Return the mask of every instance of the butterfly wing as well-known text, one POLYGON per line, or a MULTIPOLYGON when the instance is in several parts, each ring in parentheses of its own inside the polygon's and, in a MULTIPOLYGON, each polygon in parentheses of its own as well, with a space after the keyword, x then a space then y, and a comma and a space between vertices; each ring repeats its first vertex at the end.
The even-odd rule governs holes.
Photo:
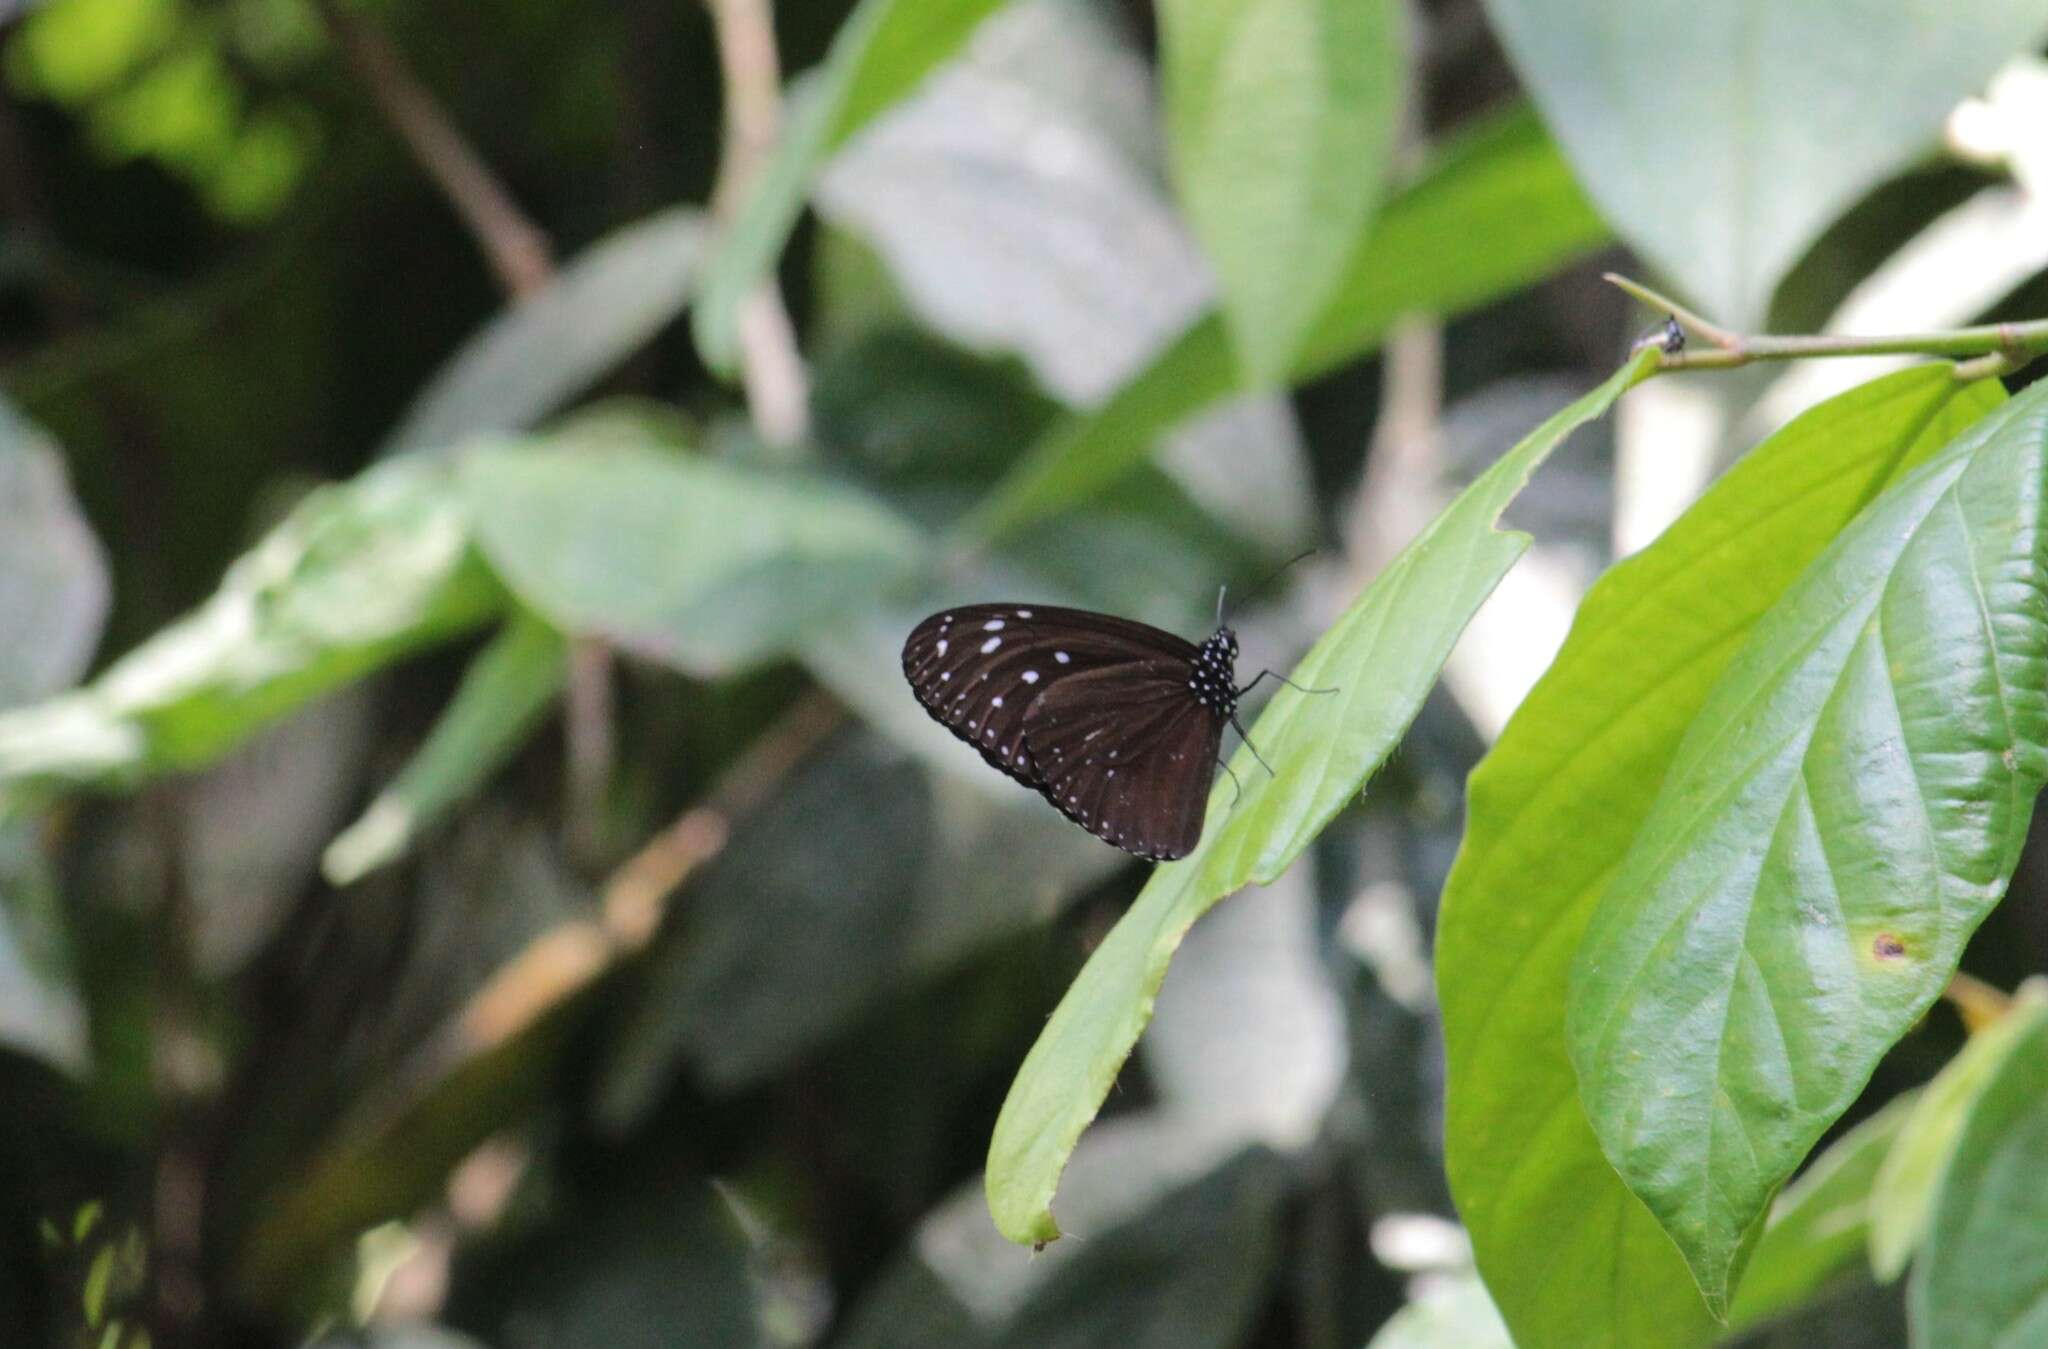
POLYGON ((1141 623, 1086 611, 1041 605, 1002 603, 956 607, 930 616, 913 629, 901 653, 904 673, 919 701, 936 720, 977 749, 987 762, 1024 784, 1043 791, 1045 782, 1031 755, 1024 731, 1025 712, 1034 700, 1084 674, 1111 667, 1156 662, 1169 669, 1191 667, 1197 648, 1178 636, 1141 623))
POLYGON ((1225 718, 1190 695, 1187 667, 1156 659, 1099 668, 1063 681, 1031 701, 1022 727, 1029 761, 1037 766, 1046 797, 1072 820, 1105 841, 1150 860, 1168 860, 1187 855, 1199 841, 1225 718))

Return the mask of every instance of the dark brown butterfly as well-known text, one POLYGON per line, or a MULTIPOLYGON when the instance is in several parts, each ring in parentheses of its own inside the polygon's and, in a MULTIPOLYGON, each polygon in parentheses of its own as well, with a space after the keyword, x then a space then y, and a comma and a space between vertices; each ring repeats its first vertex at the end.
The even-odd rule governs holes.
POLYGON ((913 629, 901 654, 905 676, 926 711, 1003 772, 1038 791, 1077 824, 1103 840, 1146 859, 1167 860, 1185 856, 1200 841, 1208 792, 1225 724, 1234 725, 1240 689, 1234 686, 1235 634, 1223 623, 1199 645, 1133 620, 1079 610, 1032 604, 1001 603, 958 607, 930 616, 913 629))

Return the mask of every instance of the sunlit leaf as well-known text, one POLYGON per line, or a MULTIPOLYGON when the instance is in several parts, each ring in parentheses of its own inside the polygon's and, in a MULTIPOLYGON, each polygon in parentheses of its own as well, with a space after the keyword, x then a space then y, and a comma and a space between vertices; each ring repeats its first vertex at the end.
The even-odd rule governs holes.
POLYGON ((2048 981, 2033 979, 2021 987, 2006 1015, 1975 1033, 1959 1053, 1926 1088, 1899 1131, 1898 1138, 1875 1177, 1871 1195, 1870 1266, 1878 1279, 1888 1282, 1899 1277, 1921 1245, 1938 1196, 1941 1179, 1979 1096, 1999 1072, 2007 1056, 2040 1024, 2048 1021, 2048 981))
POLYGON ((1174 180, 1191 226, 1220 275, 1223 312, 1247 380, 1254 385, 1278 382, 1290 372, 1306 335, 1325 307, 1377 206, 1404 91, 1405 46, 1400 5, 1382 0, 1169 0, 1160 6, 1165 112, 1174 180))
POLYGON ((1677 1251, 1608 1165, 1583 1115, 1563 1033, 1569 967, 1593 905, 1638 828, 1687 726, 1749 629, 1840 530, 1905 465, 1923 459, 2003 396, 1994 383, 1959 388, 1946 367, 1932 366, 1877 380, 1812 409, 1754 449, 1648 550, 1612 569, 1586 597, 1565 646, 1471 779, 1467 835, 1444 891, 1437 939, 1437 972, 1447 1051, 1446 1168, 1482 1274, 1520 1343, 1532 1349, 1704 1344, 1715 1333, 1677 1251))
POLYGON ((1909 1284, 1909 1313, 1915 1343, 1930 1349, 2020 1349, 2048 1342, 2048 1171, 2048 1020, 2034 1018, 1976 1101, 1946 1171, 1922 1253, 1909 1284))
POLYGON ((84 670, 98 642, 110 598, 105 555, 71 493, 62 458, 54 443, 0 400, 0 634, 0 709, 45 696, 69 686, 84 670))
POLYGON ((1982 419, 1873 503, 1757 623, 1694 717, 1642 825, 1589 922, 1572 971, 1567 1036, 1585 1110, 1609 1160, 1679 1246, 1711 1307, 1725 1310, 1748 1238, 1777 1188, 1864 1086, 1878 1059, 1942 992, 1970 933, 2005 891, 2048 765, 2048 535, 2040 519, 2048 456, 2048 386, 2037 385, 1982 419))
POLYGON ((913 528, 874 499, 817 477, 771 471, 614 438, 586 439, 568 433, 532 443, 480 445, 461 458, 459 480, 481 547, 515 594, 566 632, 600 636, 624 650, 696 673, 726 672, 786 650, 813 627, 868 602, 915 570, 923 545, 913 528))
POLYGON ((777 146, 757 176, 731 225, 721 234, 703 290, 693 314, 693 329, 700 355, 711 368, 729 374, 736 366, 740 304, 771 272, 803 208, 815 174, 826 158, 878 113, 909 92, 956 49, 1003 0, 864 0, 840 27, 824 64, 788 101, 777 146))
POLYGON ((1367 1349, 1514 1349, 1507 1329, 1480 1279, 1469 1274, 1411 1303, 1387 1322, 1368 1344, 1367 1349))
POLYGON ((633 223, 604 238, 564 264, 548 287, 510 306, 465 343, 424 388, 381 448, 385 455, 444 449, 478 434, 524 429, 572 398, 633 353, 680 313, 697 289, 709 232, 700 211, 676 208, 633 223))
MULTIPOLYGON (((1376 349, 1389 326, 1404 313, 1455 313, 1525 286, 1607 239, 1606 228, 1585 201, 1556 149, 1526 112, 1499 118, 1451 142, 1421 178, 1389 200, 1356 252, 1294 367, 1295 378, 1306 379, 1376 349)), ((1246 388, 1221 317, 1212 313, 1192 325, 1102 407, 1058 422, 987 499, 964 528, 980 535, 1000 534, 1092 496, 1145 460, 1161 436, 1194 413, 1246 388)))
POLYGON ((567 644, 556 630, 529 614, 516 613, 500 635, 474 659, 448 707, 397 778, 374 799, 361 818, 333 840, 324 853, 321 868, 331 884, 346 885, 402 856, 419 836, 455 804, 477 789, 521 744, 564 684, 568 658, 567 644))
POLYGON ((1516 67, 1602 210, 1632 245, 1718 318, 1741 329, 1758 328, 1779 280, 1828 224, 1872 187, 1936 147, 1945 115, 2011 57, 2034 48, 2048 29, 2048 18, 2033 0, 1982 0, 1961 23, 1949 8, 1878 0, 1816 0, 1793 4, 1746 0, 1702 4, 1689 0, 1487 0, 1486 9, 1516 67), (1851 90, 1883 91, 1881 97, 1853 97, 1851 90))
POLYGON ((444 469, 410 461, 374 470, 349 483, 318 490, 228 570, 217 593, 198 610, 154 635, 82 690, 0 716, 0 788, 129 784, 148 774, 202 766, 292 708, 408 653, 476 626, 500 609, 503 593, 476 557, 444 469))
POLYGON ((1284 690, 1270 703, 1252 733, 1276 771, 1270 776, 1242 749, 1231 765, 1244 786, 1241 801, 1225 781, 1212 794, 1203 842, 1189 858, 1159 867, 1139 898, 1090 958, 1022 1066, 996 1125, 985 1177, 996 1227, 1014 1241, 1037 1244, 1060 1235, 1049 1206, 1066 1160, 1103 1101, 1149 1016, 1174 951, 1195 919, 1222 898, 1246 885, 1274 880, 1357 793, 1412 720, 1469 617, 1528 545, 1528 536, 1495 530, 1496 520, 1543 459, 1576 427, 1603 414, 1656 357, 1645 352, 1533 432, 1469 487, 1388 566, 1293 671, 1292 680, 1306 688, 1336 688, 1327 696, 1284 690))

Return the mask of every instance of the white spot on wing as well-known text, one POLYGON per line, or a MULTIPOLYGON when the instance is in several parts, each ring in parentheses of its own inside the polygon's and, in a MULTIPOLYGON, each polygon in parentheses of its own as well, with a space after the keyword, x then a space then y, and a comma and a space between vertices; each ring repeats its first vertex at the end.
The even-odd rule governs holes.
POLYGON ((1028 670, 1023 672, 1022 677, 1023 681, 1029 684, 1034 684, 1038 682, 1039 676, 1035 670, 1028 670))
POLYGON ((988 620, 983 626, 983 630, 990 632, 998 632, 1004 629, 1005 624, 1005 620, 999 618, 988 620))
POLYGON ((941 638, 936 645, 937 655, 944 656, 947 652, 949 644, 947 640, 941 638))
POLYGON ((1001 708, 1005 702, 999 694, 992 699, 991 706, 1001 708))
POLYGON ((1017 617, 1021 619, 1029 619, 1033 617, 1033 610, 1021 608, 1017 612, 1017 617))
POLYGON ((951 673, 950 671, 941 672, 940 677, 942 682, 950 681, 951 673))
POLYGON ((991 654, 1000 648, 1003 640, 999 637, 991 637, 979 647, 982 654, 991 654))
POLYGON ((1066 664, 1070 663, 1070 658, 1069 654, 1063 651, 1054 652, 1056 661, 1061 664, 1066 664))

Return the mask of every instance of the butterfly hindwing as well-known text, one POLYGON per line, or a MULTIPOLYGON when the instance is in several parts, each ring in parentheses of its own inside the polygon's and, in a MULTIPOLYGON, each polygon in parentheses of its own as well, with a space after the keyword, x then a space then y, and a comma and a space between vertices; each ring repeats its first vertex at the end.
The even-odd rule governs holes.
POLYGON ((1105 841, 1150 860, 1168 860, 1187 855, 1199 840, 1225 718, 1190 699, 1185 671, 1148 664, 1109 666, 1065 681, 1035 700, 1027 711, 1024 728, 1027 749, 1043 780, 1040 791, 1069 818, 1105 841))

